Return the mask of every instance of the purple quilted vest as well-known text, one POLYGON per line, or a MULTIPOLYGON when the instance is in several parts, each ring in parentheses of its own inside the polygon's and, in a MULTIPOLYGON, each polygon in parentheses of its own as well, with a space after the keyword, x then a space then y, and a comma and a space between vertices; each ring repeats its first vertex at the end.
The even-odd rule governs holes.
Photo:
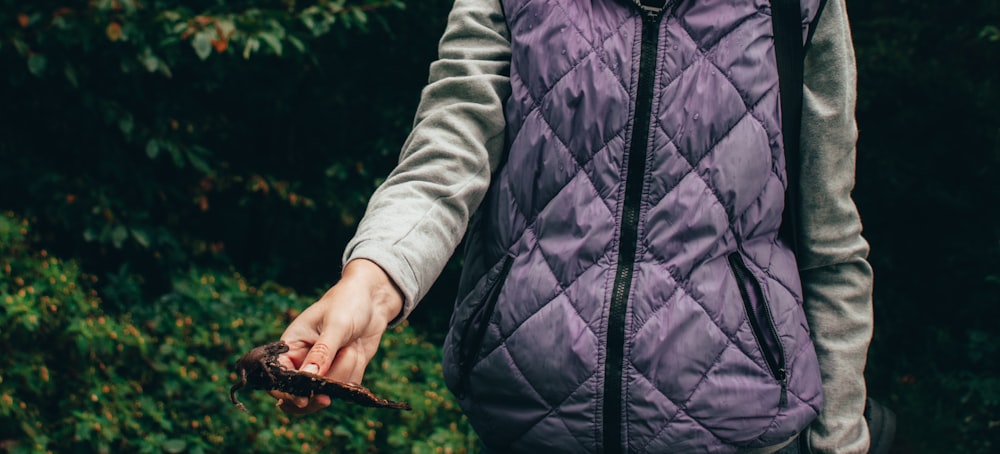
MULTIPOLYGON (((508 153, 470 227, 460 292, 444 351, 444 377, 486 446, 501 452, 730 452, 778 444, 797 434, 813 420, 822 406, 820 373, 801 304, 801 288, 793 253, 778 235, 786 185, 769 0, 682 0, 659 15, 648 15, 627 0, 503 0, 512 43, 511 96, 507 102, 508 153)), ((804 38, 820 0, 802 0, 804 38)))

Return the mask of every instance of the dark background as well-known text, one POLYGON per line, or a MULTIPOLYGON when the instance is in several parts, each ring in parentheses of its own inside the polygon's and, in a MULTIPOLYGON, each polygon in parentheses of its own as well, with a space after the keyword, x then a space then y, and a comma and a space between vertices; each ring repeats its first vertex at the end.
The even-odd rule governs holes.
MULTIPOLYGON (((341 252, 364 209, 367 198, 391 168, 406 134, 451 2, 353 1, 346 2, 244 1, 160 1, 22 2, 0 0, 0 210, 29 221, 31 248, 77 262, 83 271, 98 278, 92 287, 105 313, 130 317, 136 306, 157 307, 193 267, 209 273, 240 273, 252 282, 271 282, 309 297, 318 296, 339 274, 341 252)), ((857 202, 863 218, 876 278, 876 329, 867 373, 871 392, 899 413, 898 452, 993 452, 1000 441, 1000 216, 1000 3, 994 1, 848 0, 859 70, 857 202)), ((440 340, 449 315, 458 265, 453 262, 410 321, 432 341, 440 340)), ((14 330, 0 326, 5 344, 20 345, 14 330)), ((14 440, 28 436, 16 430, 0 434, 14 440)), ((11 283, 0 294, 17 291, 11 283)))

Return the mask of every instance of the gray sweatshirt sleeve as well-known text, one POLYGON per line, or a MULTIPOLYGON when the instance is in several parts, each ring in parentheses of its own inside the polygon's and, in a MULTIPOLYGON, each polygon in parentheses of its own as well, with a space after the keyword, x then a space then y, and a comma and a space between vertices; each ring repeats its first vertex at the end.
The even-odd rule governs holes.
POLYGON ((505 125, 503 105, 510 92, 509 77, 510 48, 507 29, 498 0, 456 0, 439 45, 439 59, 431 64, 428 84, 422 93, 412 132, 403 146, 398 165, 372 196, 357 232, 347 246, 343 256, 344 263, 360 257, 375 262, 390 276, 403 293, 404 307, 395 324, 405 318, 433 284, 465 233, 470 216, 481 202, 489 185, 492 167, 498 164, 504 143, 505 125))
POLYGON ((800 264, 805 309, 820 363, 825 401, 823 412, 810 428, 808 438, 812 453, 863 453, 868 451, 869 436, 863 413, 866 395, 866 388, 863 373, 873 329, 872 296, 872 270, 866 259, 870 247, 861 234, 862 226, 851 192, 854 185, 857 130, 854 116, 856 100, 856 71, 854 53, 844 0, 829 0, 821 16, 805 59, 801 176, 802 214, 800 264))
MULTIPOLYGON (((431 65, 430 82, 423 92, 412 133, 404 145, 399 164, 373 196, 358 231, 345 251, 344 262, 363 257, 380 265, 403 291, 405 301, 400 320, 406 317, 430 287, 463 236, 471 213, 478 207, 488 187, 490 175, 503 150, 504 127, 503 104, 509 93, 510 39, 498 0, 456 0, 439 48, 440 59, 431 65)), ((862 414, 865 396, 863 373, 872 327, 871 300, 871 268, 865 260, 869 246, 860 235, 861 224, 850 193, 853 186, 856 131, 854 113, 856 92, 854 54, 843 0, 829 0, 822 14, 805 61, 802 139, 802 256, 800 260, 807 314, 820 359, 827 405, 807 435, 814 452, 866 452, 869 438, 862 414)))

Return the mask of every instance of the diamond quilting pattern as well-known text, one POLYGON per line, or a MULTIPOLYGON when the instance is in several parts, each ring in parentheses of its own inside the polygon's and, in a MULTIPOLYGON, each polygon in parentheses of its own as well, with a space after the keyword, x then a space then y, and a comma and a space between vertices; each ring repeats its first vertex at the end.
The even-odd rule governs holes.
MULTIPOLYGON (((767 298, 777 298, 775 321, 782 326, 781 343, 789 348, 788 367, 814 367, 815 352, 799 347, 809 337, 792 295, 782 284, 788 263, 775 259, 769 221, 780 208, 782 183, 775 79, 771 73, 768 0, 701 0, 681 2, 677 17, 667 17, 661 25, 651 134, 640 216, 638 256, 627 314, 625 375, 626 441, 633 451, 677 452, 714 443, 719 452, 731 451, 741 442, 758 443, 808 419, 797 390, 790 392, 796 407, 770 424, 754 405, 773 410, 772 395, 779 390, 765 363, 745 316, 725 255, 744 248, 766 267, 758 270, 767 298), (710 411, 728 405, 742 405, 735 418, 710 411), (741 386, 747 379, 763 391, 741 386), (757 403, 743 402, 756 393, 757 403)), ((575 451, 600 451, 600 421, 607 293, 615 271, 624 161, 628 152, 638 53, 639 18, 628 2, 573 2, 562 0, 512 0, 503 2, 512 35, 511 95, 506 108, 511 153, 487 204, 499 225, 481 235, 502 245, 516 257, 483 342, 483 360, 473 368, 475 387, 469 402, 463 402, 488 445, 516 447, 536 451, 554 440, 575 451)), ((811 382, 789 381, 808 391, 811 382)), ((804 395, 805 402, 816 402, 819 395, 804 395)))
POLYGON ((615 106, 625 106, 629 104, 628 92, 618 84, 609 84, 606 80, 613 77, 596 55, 591 54, 586 58, 570 73, 555 84, 541 101, 539 108, 545 121, 549 125, 578 162, 583 163, 589 160, 593 154, 619 133, 625 127, 628 120, 628 112, 615 106), (593 93, 593 86, 603 86, 602 92, 598 94, 593 93))
MULTIPOLYGON (((708 184, 723 203, 730 220, 734 220, 764 194, 765 185, 771 180, 771 169, 770 154, 766 152, 753 154, 746 150, 769 150, 766 134, 757 121, 747 114, 723 137, 715 145, 712 153, 701 160, 695 173, 708 184)), ((783 204, 783 194, 779 194, 779 199, 773 199, 773 193, 764 203, 779 210, 777 219, 780 220, 780 208, 783 204)))
POLYGON ((592 265, 605 254, 615 235, 613 214, 597 195, 595 190, 586 177, 580 174, 563 189, 539 215, 534 229, 538 239, 538 246, 544 256, 549 267, 563 288, 568 287, 584 270, 592 265))
POLYGON ((699 422, 716 436, 729 442, 747 442, 758 437, 768 428, 778 412, 773 403, 779 401, 779 387, 759 385, 771 382, 770 375, 731 344, 719 358, 716 365, 709 370, 702 385, 694 389, 685 406, 684 412, 699 422), (740 419, 747 423, 742 425, 732 425, 729 419, 740 419), (734 381, 745 383, 742 387, 723 386, 734 381), (726 412, 720 412, 719 408, 725 408, 726 412))
POLYGON ((716 196, 703 180, 693 173, 689 173, 682 181, 650 210, 646 222, 644 245, 651 255, 660 259, 678 275, 687 280, 692 267, 702 263, 706 257, 721 256, 726 246, 732 247, 735 240, 729 228, 729 218, 726 210, 719 202, 716 196), (697 226, 698 231, 693 234, 689 231, 692 226, 697 226))
POLYGON ((562 143, 539 117, 539 111, 533 111, 512 144, 512 151, 509 155, 507 165, 514 169, 534 169, 533 184, 517 184, 510 187, 520 210, 531 219, 562 191, 569 182, 578 176, 580 168, 576 160, 567 157, 568 153, 562 143))
MULTIPOLYGON (((721 39, 736 32, 739 27, 746 21, 757 17, 770 15, 770 2, 766 0, 734 1, 729 0, 700 0, 696 1, 684 1, 679 4, 676 15, 682 27, 688 30, 697 30, 699 48, 705 49, 714 48, 721 39)), ((759 35, 759 28, 752 32, 759 35)))
MULTIPOLYGON (((631 343, 635 345, 657 345, 656 349, 633 349, 630 359, 633 367, 656 386, 659 391, 678 405, 684 403, 691 392, 701 381, 703 376, 713 367, 718 356, 730 344, 727 335, 717 328, 698 303, 682 291, 669 304, 650 316, 636 333, 631 343)), ((642 396, 631 395, 632 401, 643 400, 642 396)))
POLYGON ((692 165, 700 161, 712 148, 715 141, 722 137, 745 115, 747 108, 736 90, 714 65, 703 58, 698 58, 677 77, 662 91, 659 103, 662 109, 658 124, 692 165))
POLYGON ((527 380, 550 407, 563 401, 589 377, 593 374, 597 367, 598 339, 570 305, 564 294, 541 308, 527 320, 506 340, 505 345, 518 369, 522 372, 527 380), (559 324, 551 321, 559 319, 559 324))
POLYGON ((596 443, 594 428, 590 415, 594 414, 597 404, 593 398, 600 383, 594 375, 586 380, 568 397, 557 405, 526 433, 519 435, 510 448, 511 452, 533 453, 537 452, 554 453, 568 453, 591 452, 596 443), (569 434, 573 439, 564 439, 562 434, 569 434), (553 443, 557 439, 561 443, 553 443), (587 448, 581 450, 580 446, 587 448))
POLYGON ((629 412, 627 420, 629 430, 631 434, 629 442, 629 453, 642 452, 642 445, 652 439, 663 427, 663 422, 661 418, 649 418, 643 416, 648 414, 663 415, 676 415, 679 410, 679 406, 669 399, 664 397, 648 379, 633 369, 628 375, 628 379, 625 383, 629 395, 640 396, 647 396, 643 399, 632 399, 631 404, 639 411, 629 412))

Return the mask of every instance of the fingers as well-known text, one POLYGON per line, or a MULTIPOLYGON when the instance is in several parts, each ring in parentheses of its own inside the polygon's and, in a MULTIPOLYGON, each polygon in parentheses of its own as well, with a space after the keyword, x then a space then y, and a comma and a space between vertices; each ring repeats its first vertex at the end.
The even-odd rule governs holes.
MULTIPOLYGON (((366 350, 357 342, 353 342, 338 351, 325 376, 333 380, 355 384, 361 384, 369 359, 366 350)), ((270 391, 272 396, 280 400, 279 407, 287 413, 298 415, 312 413, 325 408, 331 404, 331 397, 324 395, 316 395, 311 398, 292 395, 276 391, 270 391)), ((315 364, 306 360, 301 370, 308 371, 309 366, 315 364)))
POLYGON ((317 395, 312 398, 307 398, 297 397, 284 393, 276 391, 272 391, 268 393, 278 400, 278 405, 285 413, 297 415, 302 415, 312 413, 323 409, 331 405, 331 397, 324 395, 317 395))
POLYGON ((369 360, 363 348, 356 342, 339 351, 330 369, 325 375, 334 380, 355 384, 360 384, 363 378, 364 372, 369 360))
POLYGON ((326 375, 330 368, 339 350, 343 347, 347 340, 344 338, 344 334, 347 330, 337 326, 326 326, 321 331, 319 337, 311 347, 310 347, 298 370, 319 375, 326 375))

